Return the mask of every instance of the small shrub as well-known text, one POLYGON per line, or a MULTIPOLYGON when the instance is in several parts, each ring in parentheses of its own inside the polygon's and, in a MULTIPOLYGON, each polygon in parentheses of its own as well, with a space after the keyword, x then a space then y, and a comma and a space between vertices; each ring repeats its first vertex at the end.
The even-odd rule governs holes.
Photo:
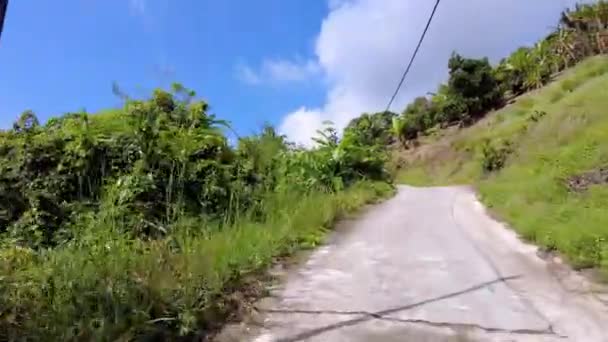
POLYGON ((602 253, 607 239, 603 236, 583 233, 583 234, 575 236, 570 236, 570 240, 568 242, 563 248, 566 250, 569 260, 576 269, 582 269, 596 266, 601 264, 602 260, 602 253))
POLYGON ((485 139, 482 144, 481 150, 482 154, 482 167, 483 171, 487 173, 497 171, 503 168, 509 155, 512 151, 512 143, 508 140, 506 140, 496 146, 498 144, 493 144, 489 139, 485 139))
POLYGON ((548 113, 544 111, 535 110, 528 118, 527 120, 531 122, 537 122, 548 113))

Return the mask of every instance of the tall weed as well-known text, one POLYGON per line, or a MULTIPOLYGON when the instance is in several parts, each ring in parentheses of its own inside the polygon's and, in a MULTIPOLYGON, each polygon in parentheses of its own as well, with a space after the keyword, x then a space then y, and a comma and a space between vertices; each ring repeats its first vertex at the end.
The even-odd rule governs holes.
POLYGON ((127 340, 154 336, 169 340, 181 336, 206 335, 234 312, 237 306, 242 305, 233 295, 247 285, 247 277, 262 271, 278 256, 288 254, 299 248, 313 246, 321 242, 324 233, 338 217, 391 193, 392 189, 388 184, 363 182, 339 193, 307 193, 286 192, 270 195, 265 203, 266 219, 262 222, 243 219, 219 230, 216 223, 185 219, 176 224, 171 238, 147 241, 130 237, 115 227, 108 216, 98 216, 90 219, 78 239, 52 250, 37 251, 12 245, 0 250, 1 267, 0 300, 0 339, 103 340, 127 340))

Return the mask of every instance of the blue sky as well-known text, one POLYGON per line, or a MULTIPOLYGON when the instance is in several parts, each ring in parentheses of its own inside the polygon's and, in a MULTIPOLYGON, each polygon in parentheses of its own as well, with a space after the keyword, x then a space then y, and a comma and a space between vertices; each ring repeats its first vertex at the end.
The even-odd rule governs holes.
POLYGON ((131 95, 144 96, 153 88, 178 81, 193 89, 210 103, 214 112, 232 121, 239 132, 247 133, 266 121, 278 123, 281 115, 291 110, 294 103, 320 103, 323 98, 323 87, 316 82, 289 84, 251 84, 238 75, 241 65, 258 65, 265 60, 286 57, 297 59, 308 58, 313 51, 314 39, 328 8, 323 1, 281 0, 248 1, 230 0, 214 1, 180 0, 131 1, 127 0, 34 0, 30 1, 12 0, 9 5, 5 28, 0 44, 0 126, 9 126, 24 109, 32 109, 43 119, 66 112, 86 108, 89 112, 120 105, 120 101, 112 94, 111 85, 114 80, 131 95))
MULTIPOLYGON (((145 96, 154 88, 177 81, 194 90, 211 104, 213 112, 231 121, 240 134, 250 133, 268 120, 294 140, 305 144, 323 120, 331 120, 340 128, 361 112, 381 110, 386 104, 414 47, 433 4, 430 0, 63 0, 11 0, 0 45, 0 127, 8 127, 24 109, 33 109, 43 121, 56 115, 85 108, 89 112, 120 105, 120 101, 112 94, 111 85, 114 80, 128 93, 135 97, 145 96)), ((426 40, 393 110, 400 111, 411 98, 433 90, 446 77, 448 56, 455 50, 472 57, 487 56, 496 61, 521 45, 531 45, 555 26, 560 11, 577 0, 443 0, 426 40)))

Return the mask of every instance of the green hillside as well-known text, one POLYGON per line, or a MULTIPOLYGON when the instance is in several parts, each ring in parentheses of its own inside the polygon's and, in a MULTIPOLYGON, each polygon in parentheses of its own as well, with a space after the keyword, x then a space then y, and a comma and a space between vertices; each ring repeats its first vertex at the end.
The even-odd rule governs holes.
POLYGON ((399 182, 420 185, 472 184, 477 188, 485 204, 527 239, 541 245, 544 249, 561 253, 577 268, 595 267, 608 274, 608 130, 608 16, 608 1, 598 1, 563 12, 554 31, 531 47, 521 47, 495 65, 491 65, 487 59, 468 58, 455 54, 448 60, 449 78, 431 97, 418 97, 393 119, 392 133, 399 141, 393 150, 392 167, 399 182))
POLYGON ((601 266, 608 272, 608 176, 604 171, 608 166, 608 57, 601 56, 588 59, 543 88, 518 98, 514 103, 488 116, 471 127, 459 130, 445 131, 436 136, 423 138, 419 148, 399 153, 408 165, 399 173, 398 180, 405 183, 423 185, 450 184, 474 184, 478 189, 484 202, 504 219, 525 238, 531 240, 547 249, 560 251, 577 267, 601 266))

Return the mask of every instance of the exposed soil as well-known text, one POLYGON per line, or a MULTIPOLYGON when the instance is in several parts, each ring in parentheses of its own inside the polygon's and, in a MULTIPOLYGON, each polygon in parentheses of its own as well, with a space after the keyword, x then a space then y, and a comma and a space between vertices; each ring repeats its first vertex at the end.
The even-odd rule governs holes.
POLYGON ((574 192, 582 192, 587 190, 590 186, 595 185, 608 184, 608 165, 595 170, 590 171, 577 175, 572 176, 567 179, 567 185, 570 190, 574 192))

